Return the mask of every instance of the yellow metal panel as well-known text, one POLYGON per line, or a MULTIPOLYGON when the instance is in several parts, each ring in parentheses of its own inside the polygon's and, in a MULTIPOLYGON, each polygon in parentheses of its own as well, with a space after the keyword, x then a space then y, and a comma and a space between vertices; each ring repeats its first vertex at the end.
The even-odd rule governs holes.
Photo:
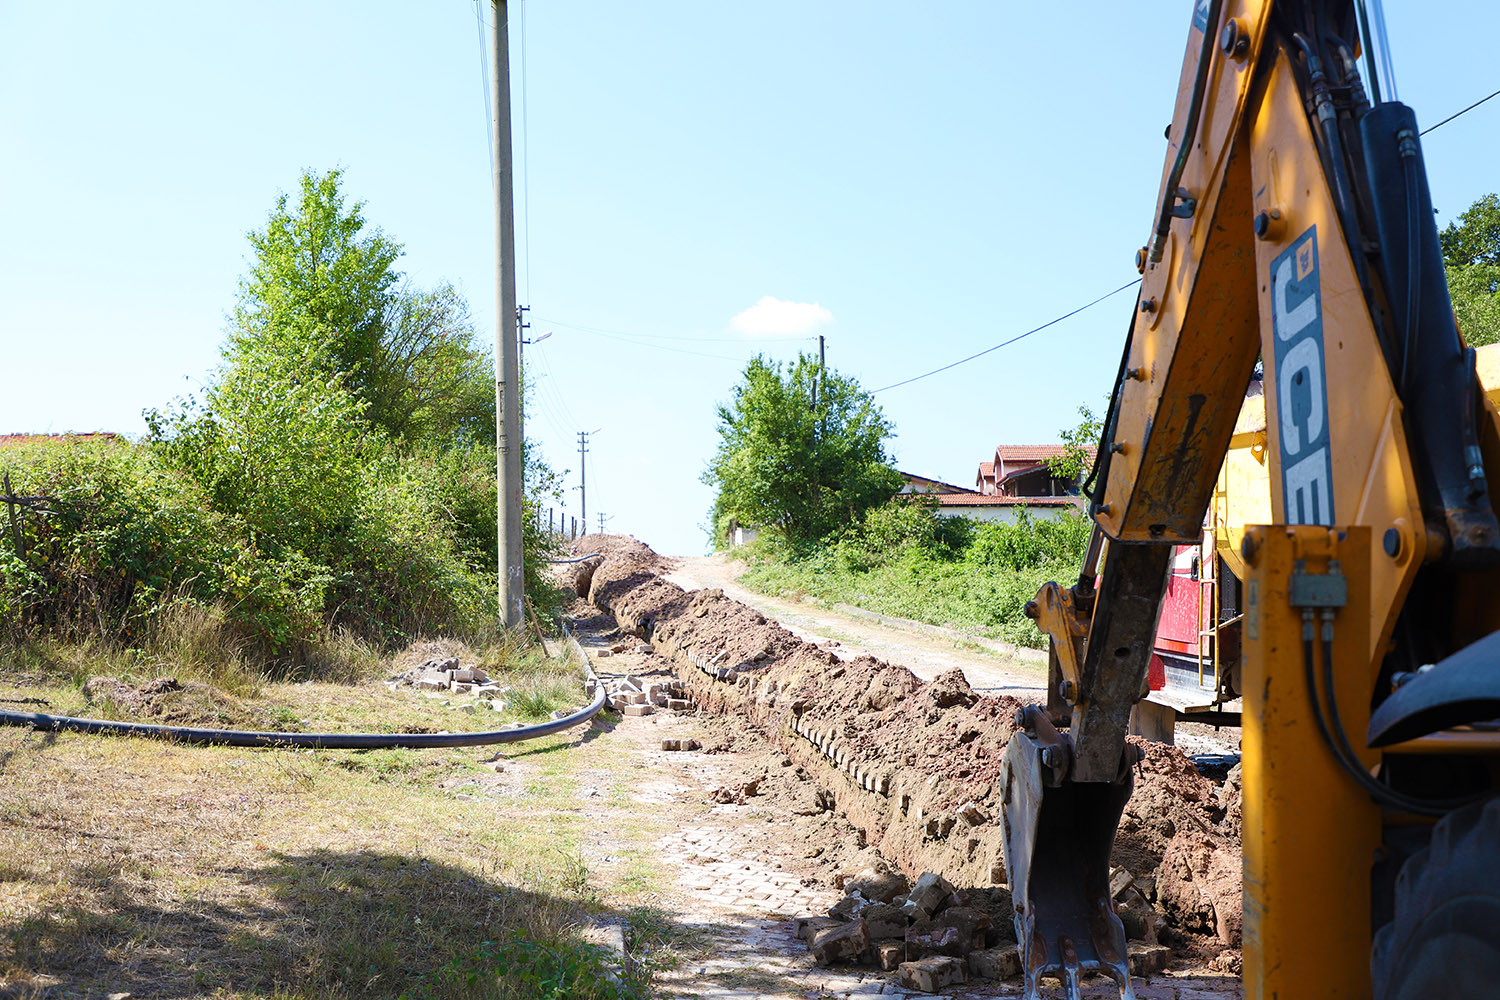
POLYGON ((1476 348, 1476 366, 1478 377, 1486 397, 1492 405, 1500 405, 1500 344, 1492 344, 1476 348))
POLYGON ((1279 212, 1281 219, 1277 238, 1255 241, 1261 278, 1259 290, 1270 461, 1269 469, 1272 522, 1299 521, 1296 511, 1288 513, 1283 493, 1283 466, 1296 414, 1283 404, 1275 351, 1273 265, 1285 251, 1312 235, 1316 253, 1309 264, 1319 270, 1322 367, 1328 388, 1323 402, 1331 464, 1333 520, 1370 525, 1378 539, 1394 528, 1402 539, 1397 557, 1389 557, 1378 544, 1362 574, 1371 578, 1370 649, 1383 650, 1427 547, 1416 482, 1401 419, 1402 411, 1350 257, 1285 50, 1278 53, 1251 123, 1251 157, 1256 212, 1279 212))
MULTIPOLYGON (((1192 217, 1174 220, 1163 259, 1145 269, 1128 366, 1134 374, 1121 387, 1111 469, 1098 522, 1110 536, 1131 541, 1196 541, 1237 411, 1221 400, 1239 398, 1248 380, 1258 342, 1254 311, 1255 259, 1245 237, 1251 224, 1249 178, 1242 117, 1269 8, 1265 0, 1227 0, 1224 14, 1240 20, 1251 42, 1241 57, 1228 56, 1215 43, 1195 140, 1179 185, 1197 203, 1192 217)), ((1162 187, 1186 129, 1189 99, 1203 35, 1191 30, 1162 187)))
MULTIPOLYGON (((1246 589, 1243 734, 1244 982, 1246 1000, 1336 1000, 1367 1000, 1370 995, 1370 873, 1381 838, 1380 813, 1363 791, 1338 766, 1310 718, 1304 671, 1301 612, 1290 605, 1289 590, 1295 558, 1305 558, 1310 572, 1326 572, 1332 556, 1351 569, 1369 561, 1370 531, 1365 527, 1332 530, 1315 526, 1256 527, 1246 531, 1252 551, 1246 589)), ((1368 645, 1369 587, 1366 573, 1348 572, 1348 604, 1337 612, 1333 649, 1338 702, 1345 729, 1360 749, 1368 723, 1374 659, 1368 645)), ((1366 749, 1361 759, 1373 766, 1378 755, 1366 749)))
POLYGON ((1224 463, 1215 499, 1216 517, 1215 543, 1218 553, 1230 571, 1240 580, 1245 579, 1247 569, 1241 553, 1241 542, 1246 525, 1271 523, 1270 490, 1263 383, 1253 382, 1242 406, 1224 463))

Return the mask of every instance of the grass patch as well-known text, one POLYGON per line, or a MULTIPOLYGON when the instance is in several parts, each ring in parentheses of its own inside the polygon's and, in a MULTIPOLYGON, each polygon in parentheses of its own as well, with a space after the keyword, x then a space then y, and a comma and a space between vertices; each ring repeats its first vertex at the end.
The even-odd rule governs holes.
MULTIPOLYGON (((640 870, 602 879, 587 869, 579 853, 586 821, 577 810, 578 768, 609 766, 612 754, 592 730, 577 730, 527 743, 452 750, 301 751, 187 747, 165 742, 0 729, 0 994, 245 997, 634 997, 647 995, 650 975, 670 949, 671 935, 652 928, 641 946, 653 954, 633 975, 612 981, 595 975, 601 958, 579 933, 596 914, 635 927, 637 906, 654 897, 640 870)), ((494 728, 507 716, 486 710, 471 712, 371 681, 356 685, 261 679, 238 695, 190 682, 276 727, 324 731, 427 731, 494 728)), ((129 705, 89 703, 83 687, 93 671, 107 669, 123 683, 145 684, 165 666, 154 653, 33 644, 11 650, 0 670, 0 691, 6 699, 40 699, 31 709, 64 714, 131 713, 129 705)), ((575 669, 513 644, 514 654, 491 648, 481 655, 495 677, 536 695, 535 710, 582 702, 582 685, 575 669)), ((196 663, 210 677, 213 661, 185 639, 174 666, 196 663)), ((649 844, 661 831, 643 824, 634 836, 649 844)))
POLYGON ((1023 610, 1045 581, 1075 579, 1089 537, 1090 523, 1079 515, 1043 522, 1022 511, 1017 524, 977 524, 961 518, 936 518, 927 509, 898 500, 892 511, 872 514, 866 525, 812 549, 797 549, 773 543, 756 543, 749 555, 753 565, 738 581, 754 591, 788 599, 850 604, 876 612, 942 626, 955 627, 1033 648, 1045 648, 1046 639, 1023 610))

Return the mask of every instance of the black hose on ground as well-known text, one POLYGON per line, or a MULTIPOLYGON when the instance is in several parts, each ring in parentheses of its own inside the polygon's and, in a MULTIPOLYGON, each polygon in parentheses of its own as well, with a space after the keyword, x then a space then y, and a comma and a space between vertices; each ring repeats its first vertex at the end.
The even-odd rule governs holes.
MULTIPOLYGON (((25 726, 44 732, 77 732, 100 735, 140 736, 170 740, 189 745, 213 745, 256 748, 307 749, 369 749, 386 748, 431 749, 477 746, 525 741, 553 734, 588 722, 603 709, 606 697, 604 685, 599 683, 585 657, 584 661, 588 674, 595 682, 595 694, 588 706, 564 718, 538 724, 477 733, 414 734, 319 734, 211 729, 113 721, 23 712, 0 711, 0 725, 25 726)), ((570 633, 567 638, 577 647, 570 633)))

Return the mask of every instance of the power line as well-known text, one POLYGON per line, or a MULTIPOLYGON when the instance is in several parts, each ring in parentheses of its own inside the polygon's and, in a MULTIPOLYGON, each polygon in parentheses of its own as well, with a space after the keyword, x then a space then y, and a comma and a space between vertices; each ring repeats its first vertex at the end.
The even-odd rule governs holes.
POLYGON ((534 352, 534 356, 540 356, 543 368, 547 377, 543 384, 551 395, 558 409, 568 426, 575 429, 581 425, 567 405, 565 395, 557 378, 550 366, 550 362, 544 352, 534 352))
POLYGON ((1497 90, 1430 127, 1421 131, 1420 135, 1425 135, 1458 118, 1497 96, 1500 96, 1500 90, 1497 90))
MULTIPOLYGON (((985 350, 924 374, 873 390, 872 394, 906 385, 956 367, 1023 339, 1104 301, 1116 294, 1140 283, 1140 279, 1136 279, 1084 305, 1035 328, 985 350)), ((1425 135, 1453 121, 1499 95, 1499 89, 1424 130, 1419 133, 1425 135)))
POLYGON ((640 339, 727 343, 812 341, 816 339, 816 335, 810 336, 757 337, 708 337, 631 333, 624 331, 565 322, 538 315, 537 319, 546 324, 566 327, 570 329, 634 339, 640 339))
POLYGON ((977 353, 920 375, 873 390, 872 394, 903 386, 945 371, 974 360, 1006 346, 1013 344, 1092 307, 1127 289, 1138 285, 1142 279, 1137 278, 1089 302, 1032 329, 977 353))
POLYGON ((522 115, 523 219, 523 245, 524 249, 527 301, 531 302, 530 281, 529 236, 530 208, 529 195, 529 142, 527 88, 527 59, 526 0, 520 0, 520 71, 522 115))
POLYGON ((637 340, 626 335, 606 333, 596 330, 576 327, 569 324, 547 321, 551 325, 572 329, 588 335, 597 336, 629 344, 633 346, 674 353, 720 360, 732 361, 743 364, 749 359, 743 357, 708 353, 679 348, 637 340))
POLYGON ((486 148, 489 159, 491 176, 494 172, 494 153, 490 134, 492 123, 492 116, 487 49, 485 31, 487 24, 482 15, 480 8, 480 0, 475 0, 476 27, 478 32, 482 91, 484 102, 484 112, 486 148))

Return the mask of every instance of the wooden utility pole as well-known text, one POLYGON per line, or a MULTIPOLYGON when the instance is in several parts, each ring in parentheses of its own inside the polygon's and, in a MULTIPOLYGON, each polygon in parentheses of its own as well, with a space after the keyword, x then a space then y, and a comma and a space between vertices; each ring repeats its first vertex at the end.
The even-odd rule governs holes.
POLYGON ((492 0, 491 34, 493 113, 493 180, 495 213, 496 285, 495 342, 497 447, 498 593, 501 622, 509 629, 523 625, 524 577, 522 531, 522 440, 519 409, 520 385, 516 317, 515 255, 512 152, 509 90, 507 0, 492 0))

